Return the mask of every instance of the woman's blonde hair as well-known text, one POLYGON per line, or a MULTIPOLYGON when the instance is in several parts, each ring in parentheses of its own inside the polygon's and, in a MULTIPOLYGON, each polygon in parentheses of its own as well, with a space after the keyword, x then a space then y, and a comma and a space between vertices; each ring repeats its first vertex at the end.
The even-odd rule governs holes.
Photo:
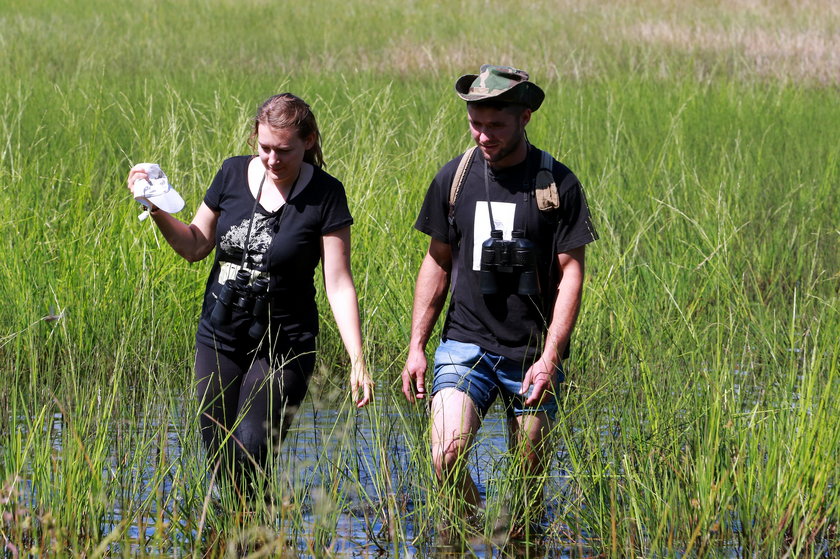
POLYGON ((309 105, 300 98, 290 93, 281 93, 268 98, 259 108, 255 116, 253 129, 248 141, 248 145, 255 149, 259 125, 263 124, 273 129, 281 129, 292 128, 296 130, 300 138, 304 141, 314 134, 315 141, 312 147, 305 152, 304 161, 320 168, 324 166, 324 162, 321 147, 321 137, 315 117, 309 105))

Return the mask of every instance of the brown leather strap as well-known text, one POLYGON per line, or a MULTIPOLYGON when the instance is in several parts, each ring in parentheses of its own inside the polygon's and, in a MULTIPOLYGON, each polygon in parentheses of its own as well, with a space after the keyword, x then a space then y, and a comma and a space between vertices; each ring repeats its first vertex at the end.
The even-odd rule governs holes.
POLYGON ((474 157, 474 153, 478 146, 472 146, 464 153, 459 163, 451 185, 449 199, 449 219, 451 223, 454 218, 455 203, 468 174, 474 157))

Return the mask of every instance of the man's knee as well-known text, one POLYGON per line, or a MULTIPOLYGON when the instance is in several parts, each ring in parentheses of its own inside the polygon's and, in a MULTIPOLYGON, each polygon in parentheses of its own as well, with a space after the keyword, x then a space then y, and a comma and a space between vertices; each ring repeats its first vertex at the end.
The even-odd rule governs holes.
POLYGON ((441 441, 432 445, 432 460, 436 475, 440 479, 442 479, 456 473, 459 468, 464 467, 466 463, 462 458, 466 453, 468 449, 468 435, 464 435, 460 438, 451 439, 441 441))
POLYGON ((440 478, 449 475, 459 467, 459 462, 464 463, 461 459, 468 451, 480 421, 475 410, 475 407, 469 395, 454 388, 446 388, 433 396, 432 407, 433 422, 432 445, 432 459, 436 474, 440 478))

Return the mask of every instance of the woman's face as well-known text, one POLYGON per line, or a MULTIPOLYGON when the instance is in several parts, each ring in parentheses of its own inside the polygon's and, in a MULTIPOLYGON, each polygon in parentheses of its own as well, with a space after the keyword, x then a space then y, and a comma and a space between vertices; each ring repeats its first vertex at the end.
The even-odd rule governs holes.
POLYGON ((305 152, 314 146, 314 136, 307 139, 301 139, 296 129, 292 128, 285 128, 277 129, 261 123, 258 126, 257 140, 258 152, 260 159, 266 170, 267 177, 276 183, 283 184, 294 182, 298 176, 305 152))

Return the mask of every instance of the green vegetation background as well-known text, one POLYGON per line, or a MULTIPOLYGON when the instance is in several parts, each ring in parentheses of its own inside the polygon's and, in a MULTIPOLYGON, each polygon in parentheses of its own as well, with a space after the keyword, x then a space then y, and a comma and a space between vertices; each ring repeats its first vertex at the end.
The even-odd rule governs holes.
MULTIPOLYGON (((604 6, 596 2, 425 2, 121 1, 7 0, 0 9, 0 302, 0 365, 2 369, 0 446, 7 454, 0 477, 20 476, 28 457, 12 452, 15 428, 45 409, 85 410, 94 394, 118 389, 135 401, 114 413, 131 417, 131 408, 178 394, 189 400, 194 326, 210 260, 190 266, 173 253, 131 200, 123 182, 132 163, 158 161, 188 203, 180 217, 188 221, 223 158, 243 153, 252 111, 269 94, 289 90, 311 102, 322 129, 327 170, 345 182, 353 214, 353 265, 362 308, 366 348, 382 399, 398 406, 398 380, 408 336, 414 276, 428 240, 411 227, 426 187, 437 168, 470 144, 462 105, 451 91, 454 79, 488 61, 527 69, 548 95, 528 129, 531 141, 564 161, 583 180, 601 239, 587 251, 587 284, 569 370, 564 439, 578 459, 573 469, 597 473, 577 482, 599 535, 632 535, 635 525, 688 542, 702 542, 727 509, 768 527, 755 540, 781 546, 790 532, 798 542, 837 526, 838 386, 840 267, 837 184, 840 179, 840 68, 836 59, 840 15, 833 3, 687 3, 648 0, 604 6), (615 527, 610 505, 626 512, 615 527)), ((331 315, 322 297, 322 371, 317 382, 343 391, 347 367, 331 315)))

